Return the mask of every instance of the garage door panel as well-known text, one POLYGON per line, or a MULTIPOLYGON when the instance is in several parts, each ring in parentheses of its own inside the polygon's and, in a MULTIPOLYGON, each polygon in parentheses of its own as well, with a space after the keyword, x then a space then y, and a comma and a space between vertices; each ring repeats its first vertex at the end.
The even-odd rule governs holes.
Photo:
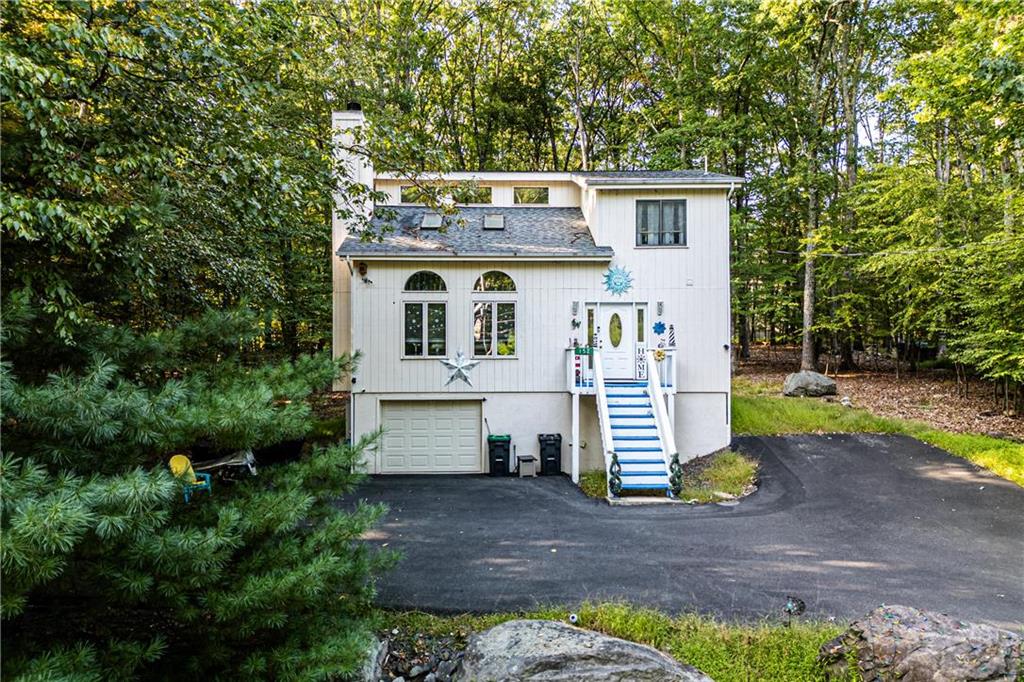
POLYGON ((382 447, 381 467, 383 473, 477 473, 482 471, 481 442, 481 403, 466 401, 413 401, 405 402, 389 401, 382 404, 382 419, 385 431, 382 447))

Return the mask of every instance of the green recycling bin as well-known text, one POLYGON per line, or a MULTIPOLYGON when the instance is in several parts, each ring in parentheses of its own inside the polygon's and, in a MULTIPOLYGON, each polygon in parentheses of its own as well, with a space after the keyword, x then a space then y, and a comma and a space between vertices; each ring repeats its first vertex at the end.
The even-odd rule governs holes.
POLYGON ((510 458, 511 436, 507 434, 494 434, 487 437, 488 445, 489 473, 492 476, 505 476, 510 475, 510 458))

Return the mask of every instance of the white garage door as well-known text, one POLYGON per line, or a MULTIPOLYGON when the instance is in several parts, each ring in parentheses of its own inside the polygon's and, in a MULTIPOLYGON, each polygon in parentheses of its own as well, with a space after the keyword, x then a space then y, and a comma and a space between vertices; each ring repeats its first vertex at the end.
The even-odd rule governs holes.
POLYGON ((382 451, 382 473, 478 473, 482 471, 480 423, 481 419, 481 403, 472 401, 411 401, 407 402, 386 402, 382 405, 384 432, 382 451))

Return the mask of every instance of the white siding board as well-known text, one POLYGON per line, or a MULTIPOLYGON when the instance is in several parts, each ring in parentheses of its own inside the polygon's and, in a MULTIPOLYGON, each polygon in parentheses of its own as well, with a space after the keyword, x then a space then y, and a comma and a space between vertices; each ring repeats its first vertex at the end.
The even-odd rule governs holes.
MULTIPOLYGON (((565 384, 565 349, 571 336, 585 340, 585 308, 579 309, 580 329, 572 330, 572 302, 640 302, 648 304, 647 331, 656 319, 675 325, 677 341, 677 445, 688 458, 729 444, 728 405, 730 383, 728 203, 725 190, 588 190, 582 193, 573 184, 554 192, 557 183, 542 183, 552 188, 552 203, 571 200, 580 204, 598 244, 611 246, 616 253, 613 263, 631 270, 635 288, 619 298, 604 291, 602 278, 607 264, 571 262, 368 262, 371 285, 352 277, 352 347, 362 352, 354 388, 355 436, 379 427, 379 401, 409 397, 456 398, 487 397, 482 412, 497 433, 496 421, 509 420, 508 411, 516 412, 516 443, 528 437, 535 448, 536 432, 559 432, 569 442, 569 399, 565 384), (493 269, 505 271, 515 280, 517 309, 517 359, 485 358, 471 373, 473 388, 459 382, 444 386, 449 374, 437 359, 403 359, 403 301, 417 298, 401 292, 410 274, 423 268, 439 273, 447 284, 448 356, 461 349, 472 356, 472 286, 482 272, 493 269), (635 243, 635 201, 639 198, 687 198, 687 248, 636 248, 635 243), (664 301, 664 316, 656 316, 656 302, 664 301)), ((583 438, 598 452, 596 428, 592 430, 584 400, 583 438)), ((377 188, 396 192, 400 182, 378 180, 377 188)), ((511 202, 511 187, 521 183, 504 184, 511 202)), ((584 449, 585 464, 594 458, 584 449)), ((495 201, 507 194, 495 191, 495 201)))

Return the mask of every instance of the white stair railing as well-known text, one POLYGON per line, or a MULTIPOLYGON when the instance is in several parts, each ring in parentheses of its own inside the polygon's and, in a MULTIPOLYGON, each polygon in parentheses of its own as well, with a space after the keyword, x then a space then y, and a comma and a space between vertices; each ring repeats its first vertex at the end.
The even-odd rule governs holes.
POLYGON ((665 464, 665 469, 673 494, 678 494, 682 481, 682 474, 672 425, 668 415, 665 403, 665 394, 671 395, 663 386, 660 378, 658 364, 655 360, 654 351, 648 349, 647 353, 648 375, 648 390, 665 464))
POLYGON ((613 487, 613 476, 612 465, 618 466, 617 459, 614 448, 603 369, 603 362, 600 350, 594 349, 593 353, 594 369, 594 376, 599 423, 602 441, 602 448, 604 455, 606 479, 606 494, 611 498, 613 487))

